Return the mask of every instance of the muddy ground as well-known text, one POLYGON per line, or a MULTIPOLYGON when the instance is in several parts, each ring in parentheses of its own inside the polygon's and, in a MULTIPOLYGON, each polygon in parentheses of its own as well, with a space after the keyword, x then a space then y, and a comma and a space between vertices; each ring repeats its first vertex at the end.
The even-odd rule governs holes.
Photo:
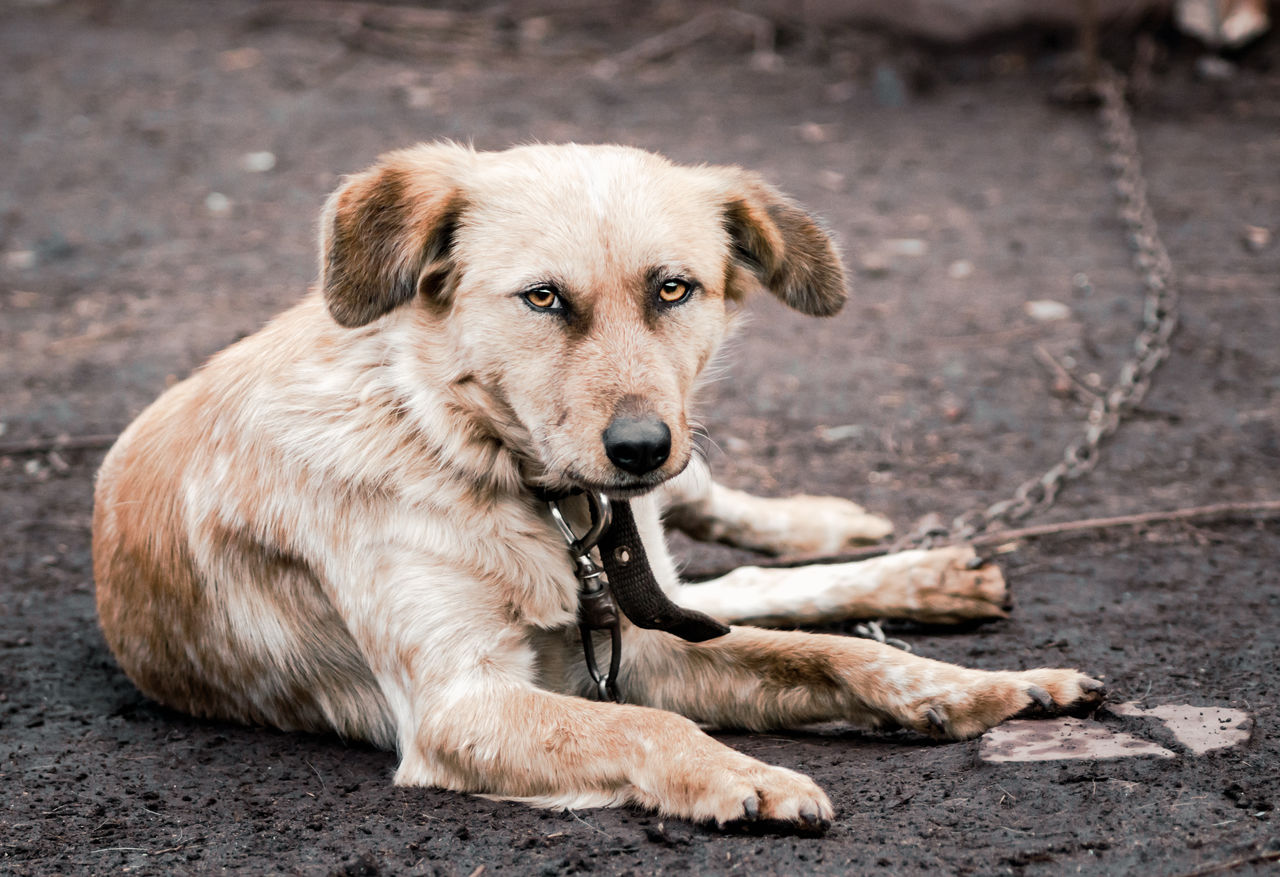
MULTIPOLYGON (((1067 61, 1063 37, 1020 35, 962 51, 932 49, 865 32, 805 36, 785 28, 773 63, 752 63, 750 38, 731 29, 636 64, 598 64, 700 11, 694 3, 645 6, 620 18, 620 5, 565 3, 541 15, 516 2, 484 13, 437 15, 390 33, 330 5, 102 1, 7 4, 0 16, 0 442, 116 433, 166 385, 294 300, 313 278, 314 215, 337 179, 389 147, 449 136, 492 148, 527 140, 625 141, 690 161, 736 162, 759 170, 828 219, 855 265, 855 297, 839 318, 817 322, 756 301, 724 375, 702 394, 718 477, 765 493, 828 492, 853 497, 907 526, 928 511, 950 514, 1005 496, 1024 477, 1049 465, 1078 430, 1086 405, 1041 365, 1048 353, 1086 382, 1112 380, 1138 323, 1140 298, 1110 201, 1094 117, 1048 100, 1067 61), (1035 299, 1065 304, 1065 319, 1037 321, 1025 309, 1035 299)), ((840 814, 824 837, 730 835, 625 810, 550 813, 438 791, 391 787, 392 755, 341 741, 191 720, 150 704, 121 676, 95 627, 89 554, 90 486, 102 449, 0 455, 0 873, 275 873, 335 874, 618 873, 1205 873, 1262 871, 1280 848, 1275 807, 1280 798, 1280 521, 1163 524, 1020 542, 1001 557, 1017 600, 1010 620, 961 631, 900 631, 919 653, 989 668, 1074 665, 1108 680, 1112 701, 1237 707, 1254 717, 1248 744, 1197 757, 1157 725, 1101 713, 1096 720, 1169 746, 1176 758, 986 765, 975 742, 937 745, 909 735, 845 731, 721 737, 746 753, 811 773, 829 792, 840 814)), ((1276 498, 1280 455, 1280 244, 1280 142, 1280 44, 1274 35, 1214 80, 1195 75, 1196 47, 1155 28, 1156 65, 1138 117, 1156 211, 1184 286, 1183 324, 1151 395, 1107 447, 1102 465, 1035 522, 1276 498)), ((727 550, 679 545, 695 571, 740 558, 727 550)), ((1107 51, 1127 61, 1137 40, 1114 34, 1107 51)))

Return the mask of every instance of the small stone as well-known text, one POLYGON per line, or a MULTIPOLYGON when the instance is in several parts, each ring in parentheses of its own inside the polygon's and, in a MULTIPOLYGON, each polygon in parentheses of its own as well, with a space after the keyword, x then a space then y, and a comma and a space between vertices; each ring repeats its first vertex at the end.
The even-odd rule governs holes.
POLYGON ((217 63, 219 68, 225 72, 232 72, 250 69, 258 65, 262 58, 262 53, 258 49, 251 47, 228 50, 219 53, 217 63))
POLYGON ((819 180, 822 186, 829 191, 836 192, 840 192, 844 191, 846 178, 845 174, 829 169, 824 169, 819 174, 819 180))
POLYGON ((1030 318, 1038 322, 1050 322, 1068 319, 1071 315, 1071 310, 1066 304, 1052 300, 1035 300, 1024 303, 1024 311, 1030 318))
POLYGON ((220 216, 226 215, 231 211, 232 205, 231 199, 222 193, 212 192, 205 197, 205 207, 211 214, 220 216))
POLYGON ((1099 723, 1067 717, 1053 720, 1012 720, 991 729, 983 735, 979 748, 979 758, 988 763, 1033 762, 1082 759, 1093 760, 1148 756, 1160 758, 1174 758, 1173 752, 1161 746, 1118 731, 1113 731, 1099 723))
POLYGON ((1197 755, 1241 745, 1249 740, 1253 730, 1253 719, 1244 711, 1228 708, 1169 704, 1144 709, 1133 702, 1125 702, 1108 707, 1113 713, 1125 716, 1152 717, 1161 720, 1180 743, 1197 755))
POLYGON ((34 268, 37 263, 37 258, 34 250, 14 250, 5 253, 5 263, 7 267, 13 270, 28 270, 34 268))
POLYGON ((1236 75, 1237 71, 1236 65, 1225 59, 1215 55, 1204 55, 1196 62, 1195 69, 1198 76, 1206 81, 1219 82, 1229 81, 1236 75))
POLYGON ((892 108, 902 108, 908 103, 908 90, 905 82, 900 74, 892 66, 881 64, 876 67, 873 75, 872 90, 875 101, 882 106, 892 108))
POLYGON ((849 439, 858 438, 866 432, 866 427, 860 424, 847 424, 832 427, 820 426, 817 430, 818 437, 825 442, 833 443, 849 439))
POLYGON ((1242 241, 1246 249, 1252 252, 1260 252, 1270 246, 1272 235, 1270 229, 1261 226, 1245 225, 1242 232, 1242 241))
POLYGON ((967 407, 962 399, 953 394, 947 393, 940 400, 943 417, 949 422, 954 423, 962 419, 967 411, 967 407))
POLYGON ((885 249, 893 255, 909 257, 923 257, 927 252, 927 244, 924 240, 915 238, 885 240, 885 249))
POLYGON ((241 166, 247 171, 253 173, 260 173, 267 172, 275 168, 277 161, 275 154, 269 151, 257 151, 244 154, 241 160, 241 166))
POLYGON ((829 135, 826 129, 823 125, 813 122, 809 122, 800 126, 799 131, 801 138, 804 142, 816 144, 824 143, 829 140, 829 135))
POLYGON ((433 90, 427 86, 419 84, 412 84, 402 87, 402 95, 406 105, 414 109, 428 109, 434 105, 435 97, 433 90))
POLYGON ((974 266, 972 262, 966 259, 961 259, 955 261, 950 264, 947 271, 948 277, 954 280, 961 280, 969 278, 974 273, 974 266))

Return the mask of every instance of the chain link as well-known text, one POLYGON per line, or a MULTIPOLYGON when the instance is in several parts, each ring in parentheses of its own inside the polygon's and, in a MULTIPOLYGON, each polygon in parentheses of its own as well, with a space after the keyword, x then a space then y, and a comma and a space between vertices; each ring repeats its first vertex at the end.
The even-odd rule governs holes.
POLYGON ((1095 400, 1085 420, 1081 435, 1066 447, 1060 460, 1043 473, 1021 483, 1009 498, 957 515, 948 527, 932 521, 919 526, 895 547, 925 547, 942 542, 967 541, 996 525, 1010 526, 1053 504, 1063 485, 1091 471, 1098 463, 1101 444, 1118 429, 1123 416, 1139 404, 1148 391, 1153 373, 1169 354, 1169 341, 1177 326, 1177 289, 1173 269, 1148 200, 1136 135, 1126 100, 1124 78, 1104 64, 1094 85, 1109 163, 1114 176, 1113 186, 1119 203, 1117 214, 1124 225, 1133 255, 1132 262, 1145 293, 1141 328, 1133 344, 1132 355, 1122 364, 1115 383, 1095 400))

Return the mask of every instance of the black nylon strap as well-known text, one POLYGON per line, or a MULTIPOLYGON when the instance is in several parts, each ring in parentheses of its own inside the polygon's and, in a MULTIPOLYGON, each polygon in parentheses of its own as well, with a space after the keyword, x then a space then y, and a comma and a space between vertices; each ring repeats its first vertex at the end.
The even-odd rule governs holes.
POLYGON ((701 642, 727 634, 731 628, 705 614, 678 606, 664 594, 653 575, 628 501, 612 501, 612 522, 597 545, 610 588, 619 607, 631 622, 641 628, 662 630, 693 642, 701 642))

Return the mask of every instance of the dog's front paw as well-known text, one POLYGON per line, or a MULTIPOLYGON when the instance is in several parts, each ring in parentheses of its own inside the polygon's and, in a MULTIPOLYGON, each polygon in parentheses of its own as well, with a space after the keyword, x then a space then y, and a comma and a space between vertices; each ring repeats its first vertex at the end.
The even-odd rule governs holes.
POLYGON ((888 519, 868 512, 862 507, 848 500, 826 496, 799 495, 786 498, 754 499, 760 506, 737 539, 742 545, 773 554, 797 556, 831 554, 878 541, 893 533, 893 525, 888 519))
POLYGON ((856 503, 840 498, 825 496, 800 495, 784 501, 793 503, 794 512, 805 521, 797 530, 809 530, 808 538, 796 553, 829 554, 878 541, 892 534, 894 527, 888 519, 869 512, 856 503))
POLYGON ((669 777, 664 800, 656 802, 660 811, 697 822, 712 823, 720 827, 751 823, 771 823, 788 825, 803 831, 821 831, 828 827, 835 813, 826 794, 807 776, 784 768, 768 765, 734 753, 735 757, 698 776, 669 777))
POLYGON ((1008 591, 1002 572, 996 564, 979 561, 972 546, 960 545, 920 551, 903 552, 899 555, 918 555, 904 572, 910 583, 909 609, 905 614, 913 620, 931 624, 948 624, 1004 618, 1007 614, 1008 591))
POLYGON ((976 737, 995 725, 1015 716, 1035 717, 1090 710, 1100 704, 1105 691, 1103 683, 1072 670, 1038 669, 1024 672, 997 672, 967 671, 975 676, 945 693, 914 703, 904 724, 938 739, 959 740, 976 737))

